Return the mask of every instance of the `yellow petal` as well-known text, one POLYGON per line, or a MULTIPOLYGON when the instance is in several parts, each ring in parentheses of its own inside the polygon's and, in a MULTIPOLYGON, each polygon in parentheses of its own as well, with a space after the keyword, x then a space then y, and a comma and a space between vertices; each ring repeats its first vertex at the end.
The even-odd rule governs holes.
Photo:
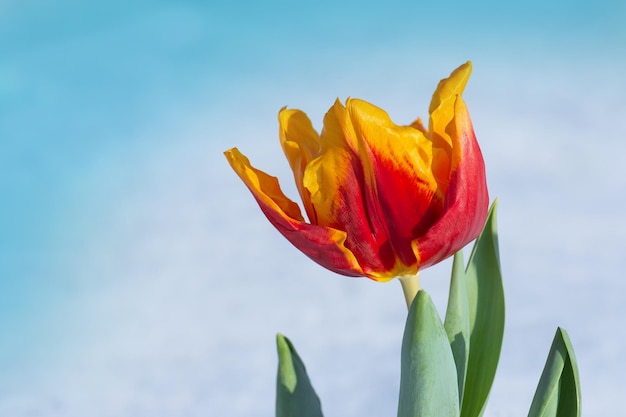
POLYGON ((300 221, 304 220, 298 205, 287 197, 284 194, 280 188, 277 178, 269 175, 251 166, 250 161, 236 148, 232 148, 224 153, 231 166, 258 200, 275 211, 283 213, 288 217, 295 220, 300 221))
POLYGON ((324 126, 320 138, 321 147, 318 155, 308 165, 305 171, 303 180, 304 186, 309 193, 313 207, 317 215, 317 224, 346 230, 337 220, 346 203, 344 200, 351 197, 360 195, 358 180, 355 176, 359 163, 353 144, 354 140, 354 131, 347 116, 347 110, 337 99, 324 118, 324 126), (346 185, 349 181, 350 185, 346 185))
POLYGON ((422 120, 419 116, 410 126, 418 130, 423 133, 427 138, 428 135, 428 131, 424 125, 422 120))
POLYGON ((299 110, 282 108, 278 115, 279 123, 279 134, 281 146, 293 172, 295 182, 310 221, 316 224, 316 215, 310 202, 310 198, 309 193, 303 185, 303 178, 305 168, 319 151, 319 136, 312 126, 311 122, 304 112, 299 110))
POLYGON ((295 246, 312 259, 327 269, 349 276, 361 276, 365 275, 352 252, 344 245, 347 235, 345 231, 317 225, 304 222, 298 206, 286 197, 280 189, 277 179, 251 166, 249 160, 235 148, 225 152, 228 161, 252 193, 264 214, 277 230, 295 246))
POLYGON ((471 73, 471 62, 468 61, 455 70, 448 78, 441 80, 432 98, 429 110, 430 114, 429 125, 430 138, 433 144, 433 158, 432 169, 435 177, 444 194, 447 189, 449 182, 449 178, 452 167, 453 140, 447 130, 454 118, 455 112, 455 103, 456 97, 461 95, 466 85, 471 73))
POLYGON ((432 98, 429 108, 429 113, 431 113, 445 101, 450 98, 462 94, 471 74, 472 68, 471 61, 467 61, 452 72, 449 77, 441 80, 432 98))
POLYGON ((357 148, 355 133, 347 112, 346 107, 337 99, 326 114, 323 121, 324 126, 321 134, 320 141, 321 148, 319 153, 323 153, 326 149, 335 148, 341 148, 350 149, 356 152, 357 148))
POLYGON ((360 168, 354 139, 355 135, 346 110, 338 99, 324 116, 324 126, 320 138, 320 151, 316 158, 309 163, 306 169, 303 180, 304 186, 309 193, 313 207, 317 215, 317 224, 334 227, 344 230, 337 222, 337 216, 346 208, 341 208, 346 198, 351 194, 356 196, 360 195, 359 184, 360 178, 355 178, 355 174, 360 168), (348 187, 345 182, 352 182, 348 187), (342 198, 341 193, 347 194, 342 198))
POLYGON ((350 99, 347 106, 358 142, 358 148, 361 159, 366 166, 366 174, 373 175, 375 171, 372 159, 373 155, 379 162, 387 162, 394 165, 397 170, 408 173, 423 185, 430 189, 434 190, 438 187, 431 174, 432 144, 420 129, 412 126, 399 126, 392 122, 388 114, 382 109, 363 100, 350 99))

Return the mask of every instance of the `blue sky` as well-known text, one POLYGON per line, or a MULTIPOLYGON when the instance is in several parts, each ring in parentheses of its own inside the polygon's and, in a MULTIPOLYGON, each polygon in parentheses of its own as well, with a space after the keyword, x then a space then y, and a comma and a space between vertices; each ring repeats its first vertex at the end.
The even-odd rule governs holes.
MULTIPOLYGON (((328 415, 361 415, 364 410, 395 413, 397 344, 404 313, 399 287, 337 277, 317 267, 284 242, 268 225, 221 155, 228 147, 239 146, 257 166, 278 176, 291 196, 295 194, 276 139, 276 113, 284 104, 305 110, 319 129, 323 114, 336 97, 360 97, 384 107, 399 124, 425 114, 435 83, 468 58, 474 62, 474 73, 465 95, 487 163, 491 195, 500 197, 501 241, 509 310, 505 348, 492 398, 492 415, 521 415, 518 405, 529 403, 556 325, 566 326, 579 353, 583 380, 606 381, 614 390, 589 387, 584 402, 590 416, 610 412, 623 366, 613 364, 626 341, 612 334, 626 316, 620 297, 625 288, 618 277, 626 223, 622 209, 626 192, 623 137, 626 58, 626 7, 620 2, 485 2, 467 3, 369 2, 234 2, 208 5, 201 2, 1 2, 0 8, 0 328, 4 335, 0 350, 0 415, 215 415, 254 416, 272 413, 274 372, 273 335, 278 330, 290 336, 315 374, 328 415), (352 385, 365 379, 371 386, 346 403, 352 385), (331 369, 341 369, 345 377, 334 376, 331 369), (520 402, 506 402, 516 391, 520 402), (373 404, 370 392, 382 397, 373 404)), ((425 286, 443 304, 449 264, 424 271, 425 286)))

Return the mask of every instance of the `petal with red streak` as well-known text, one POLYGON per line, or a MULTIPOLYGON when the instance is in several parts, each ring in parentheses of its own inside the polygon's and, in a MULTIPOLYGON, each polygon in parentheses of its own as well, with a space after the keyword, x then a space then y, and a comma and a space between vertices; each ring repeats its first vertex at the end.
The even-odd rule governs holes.
POLYGON ((346 232, 327 227, 305 223, 297 205, 283 194, 279 186, 277 179, 251 166, 249 160, 235 148, 224 152, 230 164, 252 193, 264 214, 280 233, 307 256, 322 266, 337 273, 349 276, 360 276, 364 275, 354 256, 345 246, 346 232))
POLYGON ((414 242, 414 249, 419 259, 421 269, 439 262, 452 255, 478 236, 483 228, 487 216, 489 199, 483 157, 477 142, 467 108, 462 98, 457 96, 454 106, 455 112, 453 120, 447 129, 449 134, 459 145, 458 153, 459 159, 457 169, 451 173, 450 182, 445 199, 442 217, 429 229, 425 235, 414 242))
POLYGON ((456 168, 452 159, 452 153, 456 145, 446 130, 449 125, 453 120, 455 113, 455 109, 454 105, 456 97, 461 95, 466 85, 472 70, 471 63, 468 61, 453 71, 449 77, 441 80, 432 98, 429 108, 429 129, 430 135, 433 145, 433 158, 432 171, 439 184, 440 189, 445 193, 449 183, 451 174, 456 168))
POLYGON ((324 117, 324 129, 320 138, 321 147, 319 156, 308 165, 304 177, 304 184, 309 192, 312 204, 317 215, 317 224, 347 232, 346 246, 355 256, 364 272, 371 278, 378 279, 395 268, 396 258, 382 224, 378 223, 372 213, 372 206, 366 198, 367 192, 361 160, 354 147, 354 130, 345 108, 338 100, 324 117))
POLYGON ((436 220, 443 204, 443 196, 437 193, 438 186, 431 173, 432 145, 421 131, 410 126, 399 126, 393 123, 386 112, 376 106, 360 100, 349 100, 348 108, 358 141, 360 158, 364 168, 367 194, 365 198, 370 206, 370 214, 383 226, 397 258, 404 267, 402 274, 417 272, 417 262, 410 242, 425 232, 430 225, 436 220))

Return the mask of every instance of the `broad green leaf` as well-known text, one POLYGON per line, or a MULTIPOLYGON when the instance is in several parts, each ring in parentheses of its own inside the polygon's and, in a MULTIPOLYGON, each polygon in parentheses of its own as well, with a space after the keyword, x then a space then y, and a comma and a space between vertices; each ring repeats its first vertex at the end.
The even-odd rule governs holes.
POLYGON ((463 251, 458 251, 454 257, 448 302, 444 325, 455 361, 456 367, 460 403, 462 403, 469 353, 470 333, 469 309, 467 291, 467 284, 464 267, 463 251))
POLYGON ((322 417, 321 405, 320 401, 311 384, 307 374, 305 366, 297 353, 290 340, 281 334, 277 334, 277 345, 279 361, 278 366, 276 404, 276 417, 322 417))
POLYGON ((470 329, 469 353, 461 413, 461 417, 477 417, 482 415, 494 379, 501 350, 504 329, 505 311, 504 295, 499 258, 496 219, 497 199, 492 206, 484 229, 476 241, 471 254, 466 271, 470 329))
POLYGON ((581 413, 581 397, 578 370, 573 348, 567 333, 564 329, 558 328, 555 335, 549 354, 530 408, 528 417, 579 417, 581 413))
POLYGON ((401 375, 398 417, 459 417, 459 402, 455 364, 445 330, 429 295, 421 289, 417 294, 410 308, 403 336, 401 355, 401 375))

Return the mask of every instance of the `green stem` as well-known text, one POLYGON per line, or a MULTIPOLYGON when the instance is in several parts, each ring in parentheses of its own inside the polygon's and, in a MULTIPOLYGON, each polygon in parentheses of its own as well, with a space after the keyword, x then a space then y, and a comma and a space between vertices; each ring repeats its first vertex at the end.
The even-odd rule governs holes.
POLYGON ((419 275, 417 274, 415 275, 410 275, 398 277, 402 287, 405 299, 407 304, 407 308, 409 309, 416 295, 420 289, 419 275))

